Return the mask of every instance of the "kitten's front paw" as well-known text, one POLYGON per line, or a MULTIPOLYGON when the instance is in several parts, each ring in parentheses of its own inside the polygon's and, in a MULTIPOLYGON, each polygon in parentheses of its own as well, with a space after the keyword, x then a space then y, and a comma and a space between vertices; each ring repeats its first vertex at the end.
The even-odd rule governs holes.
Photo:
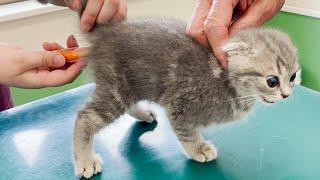
POLYGON ((208 162, 213 160, 217 158, 217 153, 218 155, 216 148, 211 144, 206 142, 202 142, 198 144, 182 143, 184 144, 182 144, 188 156, 192 159, 199 162, 208 162))
POLYGON ((156 121, 156 117, 155 113, 154 113, 151 111, 135 111, 137 112, 132 112, 131 115, 137 119, 141 121, 147 122, 148 123, 152 123, 155 119, 156 121))
POLYGON ((91 160, 79 160, 75 162, 75 172, 76 176, 81 177, 89 178, 96 174, 101 172, 102 170, 102 166, 103 162, 99 154, 94 154, 93 159, 91 160))

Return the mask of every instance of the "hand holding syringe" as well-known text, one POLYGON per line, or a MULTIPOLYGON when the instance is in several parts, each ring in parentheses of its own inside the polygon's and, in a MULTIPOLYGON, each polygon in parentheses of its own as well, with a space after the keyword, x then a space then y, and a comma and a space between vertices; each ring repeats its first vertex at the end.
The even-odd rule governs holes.
MULTIPOLYGON (((74 56, 66 55, 64 57, 57 52, 63 47, 57 43, 44 42, 43 47, 44 51, 31 51, 27 49, 13 45, 0 45, 0 83, 15 87, 26 88, 39 88, 60 86, 71 82, 83 71, 87 64, 84 58, 80 58, 70 63, 66 63, 66 56, 69 61, 78 57, 86 56, 87 52, 83 51, 80 53, 76 52, 74 56)), ((78 44, 76 40, 73 36, 69 36, 66 44, 68 48, 77 48, 78 44)))

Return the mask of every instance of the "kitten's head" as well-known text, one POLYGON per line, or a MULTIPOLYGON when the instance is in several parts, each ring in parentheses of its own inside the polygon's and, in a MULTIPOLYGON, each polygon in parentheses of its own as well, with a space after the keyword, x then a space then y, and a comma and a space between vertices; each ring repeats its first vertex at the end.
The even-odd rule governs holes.
POLYGON ((241 96, 255 97, 265 102, 272 103, 287 97, 292 93, 294 85, 297 83, 298 74, 300 67, 297 60, 296 49, 286 34, 277 30, 265 29, 247 29, 234 34, 226 44, 221 48, 227 53, 229 75, 232 77, 232 82, 236 88, 238 94, 241 96))

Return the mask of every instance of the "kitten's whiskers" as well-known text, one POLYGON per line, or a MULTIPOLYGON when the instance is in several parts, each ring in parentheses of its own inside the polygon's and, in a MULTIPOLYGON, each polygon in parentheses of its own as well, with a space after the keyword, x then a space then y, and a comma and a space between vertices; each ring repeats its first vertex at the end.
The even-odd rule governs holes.
POLYGON ((228 101, 238 100, 250 98, 256 98, 262 95, 263 94, 251 94, 253 95, 249 95, 237 97, 229 99, 228 101))
POLYGON ((227 81, 231 79, 236 78, 236 76, 231 76, 221 81, 223 82, 227 81))

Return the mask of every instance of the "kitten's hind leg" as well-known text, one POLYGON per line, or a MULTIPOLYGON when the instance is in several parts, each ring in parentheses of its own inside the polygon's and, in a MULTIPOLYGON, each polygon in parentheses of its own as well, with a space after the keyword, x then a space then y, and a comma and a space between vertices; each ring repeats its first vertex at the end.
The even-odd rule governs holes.
POLYGON ((176 134, 179 141, 180 141, 181 145, 187 156, 187 157, 199 162, 207 162, 213 160, 217 158, 217 151, 215 147, 211 143, 204 141, 202 136, 200 132, 197 129, 197 128, 185 126, 184 124, 177 124, 172 126, 176 134))
POLYGON ((98 173, 102 171, 102 162, 100 156, 94 152, 92 145, 93 143, 93 135, 97 132, 102 128, 109 124, 125 112, 125 108, 122 104, 115 100, 112 95, 108 96, 105 96, 105 98, 93 98, 93 101, 89 102, 84 110, 80 111, 75 126, 73 141, 73 152, 75 164, 75 174, 80 177, 83 176, 89 178, 98 173))
POLYGON ((149 106, 151 104, 147 104, 150 102, 138 102, 138 103, 134 105, 129 109, 128 114, 137 119, 138 120, 143 121, 148 123, 152 123, 155 119, 156 121, 156 116, 154 112, 153 112, 149 106))

